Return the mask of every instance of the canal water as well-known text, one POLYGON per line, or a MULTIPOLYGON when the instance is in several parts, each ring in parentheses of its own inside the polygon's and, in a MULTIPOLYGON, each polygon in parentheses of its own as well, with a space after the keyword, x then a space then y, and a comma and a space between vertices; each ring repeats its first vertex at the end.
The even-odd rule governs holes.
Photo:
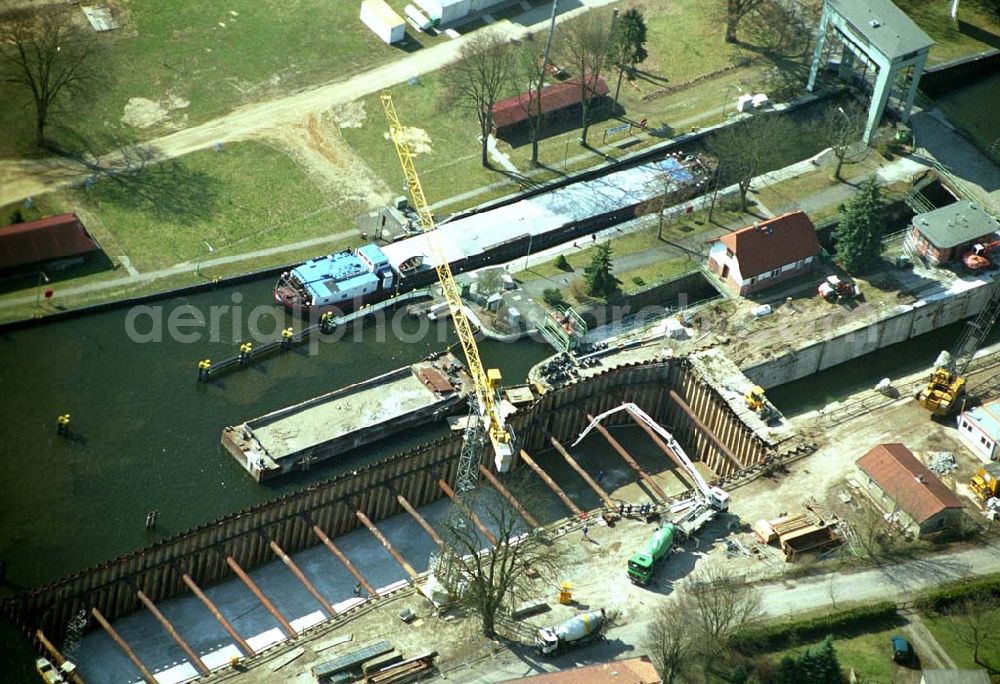
MULTIPOLYGON (((281 354, 207 384, 197 383, 197 360, 233 355, 239 340, 250 339, 251 326, 271 340, 286 323, 286 314, 270 304, 270 279, 164 301, 149 307, 121 309, 0 335, 0 375, 3 434, 0 451, 4 474, 0 481, 0 556, 6 563, 6 591, 25 589, 308 484, 444 434, 441 426, 415 430, 269 486, 258 484, 218 445, 222 428, 416 361, 455 342, 449 322, 421 333, 422 322, 400 316, 380 327, 371 323, 347 332, 342 339, 281 354), (72 439, 56 436, 56 417, 64 412, 72 415, 72 439), (169 320, 193 319, 198 310, 207 326, 180 327, 171 336, 169 320), (145 530, 144 517, 153 509, 159 511, 155 532, 145 530), (160 340, 153 339, 155 316, 164 322, 160 340), (218 324, 209 330, 213 314, 218 324)), ((551 352, 538 343, 481 343, 485 363, 499 367, 512 382, 525 378, 528 368, 551 352)))

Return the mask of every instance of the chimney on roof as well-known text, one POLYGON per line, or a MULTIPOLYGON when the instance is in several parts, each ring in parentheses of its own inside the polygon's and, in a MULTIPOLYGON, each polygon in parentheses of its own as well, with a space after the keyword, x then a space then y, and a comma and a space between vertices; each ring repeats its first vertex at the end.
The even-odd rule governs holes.
POLYGON ((924 479, 923 475, 916 475, 915 478, 918 483, 922 484, 926 484, 926 480, 924 479))

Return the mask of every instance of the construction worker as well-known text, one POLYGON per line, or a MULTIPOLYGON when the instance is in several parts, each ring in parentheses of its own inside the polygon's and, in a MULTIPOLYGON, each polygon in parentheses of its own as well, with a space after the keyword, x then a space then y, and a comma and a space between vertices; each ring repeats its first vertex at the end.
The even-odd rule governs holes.
POLYGON ((588 532, 589 528, 586 522, 583 526, 582 530, 583 534, 583 539, 589 541, 588 532))

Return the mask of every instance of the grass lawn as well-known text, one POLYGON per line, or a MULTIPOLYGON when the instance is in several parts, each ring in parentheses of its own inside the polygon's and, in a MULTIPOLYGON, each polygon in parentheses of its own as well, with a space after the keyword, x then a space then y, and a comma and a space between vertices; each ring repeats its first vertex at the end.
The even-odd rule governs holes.
POLYGON ((652 264, 614 273, 622 282, 621 288, 624 294, 632 294, 648 286, 674 278, 697 268, 700 262, 688 256, 682 256, 660 261, 652 264))
MULTIPOLYGON (((956 628, 947 617, 939 615, 925 615, 922 619, 925 625, 939 643, 953 659, 959 668, 977 669, 982 667, 974 662, 972 648, 956 637, 956 628)), ((985 648, 981 649, 980 657, 991 663, 995 667, 1000 668, 1000 649, 996 635, 1000 634, 1000 607, 986 608, 984 622, 984 633, 993 635, 990 645, 985 648)))
MULTIPOLYGON (((45 213, 76 211, 112 259, 124 253, 141 273, 208 256, 207 241, 216 257, 242 253, 350 230, 353 225, 286 155, 268 146, 248 142, 226 146, 221 152, 205 151, 151 167, 121 182, 104 177, 89 189, 80 188, 46 195, 36 202, 45 213)), ((0 217, 12 213, 12 206, 0 210, 0 217)))
POLYGON ((975 0, 967 0, 960 4, 958 14, 959 25, 953 25, 949 18, 950 2, 928 2, 924 0, 895 0, 895 4, 916 22, 936 43, 930 50, 928 64, 937 63, 1000 46, 1000 23, 996 22, 975 0))
MULTIPOLYGON (((892 660, 889 642, 890 637, 901 632, 897 626, 890 628, 849 637, 835 638, 834 645, 842 669, 846 674, 852 667, 863 681, 870 679, 887 683, 893 681, 895 666, 892 660)), ((819 643, 821 639, 815 642, 773 653, 769 657, 775 665, 786 655, 796 654, 808 647, 819 643)))
MULTIPOLYGON (((97 36, 107 53, 101 57, 101 83, 88 100, 70 103, 72 115, 57 119, 90 139, 113 133, 126 133, 148 138, 170 130, 167 124, 136 130, 119 122, 130 97, 160 101, 172 96, 191 102, 188 107, 170 112, 174 125, 194 125, 224 114, 242 104, 273 98, 304 87, 344 77, 405 56, 404 49, 385 45, 357 19, 359 3, 323 0, 299 0, 295 2, 229 0, 223 4, 198 0, 132 0, 114 5, 125 10, 120 16, 122 28, 97 36)), ((0 157, 30 152, 33 138, 32 119, 17 105, 25 99, 10 84, 0 86, 0 100, 8 104, 0 110, 0 129, 8 133, 0 138, 0 157)), ((445 37, 429 38, 407 26, 409 42, 425 45, 450 40, 445 37)), ((61 10, 82 21, 80 9, 74 4, 61 10)), ((404 0, 390 0, 390 4, 402 13, 404 0)))

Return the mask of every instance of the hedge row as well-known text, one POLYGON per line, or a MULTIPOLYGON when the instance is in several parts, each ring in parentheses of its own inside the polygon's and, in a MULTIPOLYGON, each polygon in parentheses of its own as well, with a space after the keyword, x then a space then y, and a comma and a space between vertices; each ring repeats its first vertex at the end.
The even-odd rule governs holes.
POLYGON ((889 601, 883 601, 872 604, 789 622, 768 624, 746 629, 735 636, 733 644, 738 650, 746 654, 778 650, 793 645, 819 640, 830 634, 837 636, 846 636, 859 628, 870 629, 873 623, 893 618, 897 610, 896 603, 889 601))
POLYGON ((978 578, 958 581, 929 592, 914 602, 918 609, 939 612, 964 599, 974 597, 978 600, 991 598, 1000 602, 1000 574, 996 574, 978 578))

